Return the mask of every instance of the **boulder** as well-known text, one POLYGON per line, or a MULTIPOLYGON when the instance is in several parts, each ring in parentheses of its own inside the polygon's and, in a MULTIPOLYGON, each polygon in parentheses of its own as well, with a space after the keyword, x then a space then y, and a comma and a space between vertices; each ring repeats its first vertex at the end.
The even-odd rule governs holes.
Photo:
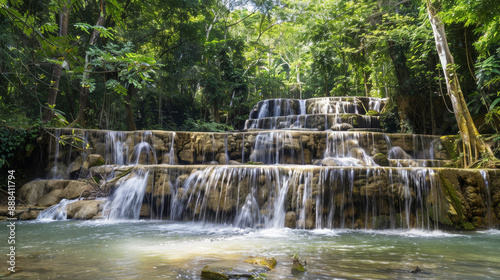
POLYGON ((64 189, 59 195, 60 198, 73 199, 79 198, 84 192, 89 191, 91 192, 93 190, 92 186, 88 183, 81 181, 70 181, 66 187, 64 189))
POLYGON ((51 193, 46 194, 43 196, 38 200, 37 201, 35 205, 43 207, 46 207, 54 205, 60 202, 62 198, 60 197, 60 193, 63 191, 60 189, 55 189, 50 192, 51 193))
POLYGON ((296 213, 294 211, 290 211, 286 213, 285 218, 285 227, 292 228, 296 228, 296 213))
POLYGON ((103 157, 99 154, 91 154, 89 155, 88 155, 84 163, 83 164, 83 168, 89 169, 89 168, 97 166, 101 166, 105 164, 105 161, 103 157))
POLYGON ((29 182, 21 187, 20 194, 20 199, 27 203, 29 205, 34 205, 41 197, 47 193, 46 186, 46 180, 36 180, 29 182))
POLYGON ((376 153, 372 158, 375 163, 381 166, 390 166, 390 163, 386 155, 385 155, 381 153, 376 153))
POLYGON ((102 201, 92 200, 80 200, 82 201, 77 201, 67 205, 66 210, 68 219, 91 219, 98 214, 100 210, 102 210, 102 201))
POLYGON ((248 263, 257 265, 262 266, 268 267, 269 269, 273 269, 277 264, 277 263, 276 259, 272 257, 268 258, 262 257, 253 257, 255 258, 246 259, 245 262, 248 263))
POLYGON ((206 265, 202 270, 201 275, 202 279, 220 280, 239 279, 254 279, 259 276, 260 273, 264 273, 270 269, 266 266, 263 266, 249 263, 234 261, 222 261, 206 265))

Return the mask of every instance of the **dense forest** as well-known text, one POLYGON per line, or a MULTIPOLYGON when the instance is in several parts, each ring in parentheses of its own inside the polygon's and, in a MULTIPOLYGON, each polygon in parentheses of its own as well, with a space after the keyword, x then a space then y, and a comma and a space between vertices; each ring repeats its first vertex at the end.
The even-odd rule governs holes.
MULTIPOLYGON (((500 125, 500 6, 496 0, 430 0, 424 1, 398 0, 158 0, 93 0, 0 0, 0 117, 3 127, 72 127, 120 130, 153 129, 199 131, 221 131, 241 129, 253 105, 260 100, 272 98, 304 98, 334 96, 360 96, 387 97, 390 101, 381 114, 385 132, 437 134, 464 134, 449 86, 456 84, 480 134, 491 135, 489 140, 499 140, 500 125), (452 61, 443 67, 435 23, 441 27, 452 61)), ((26 131, 20 138, 26 139, 34 136, 26 131)), ((11 148, 3 140, 2 149, 7 151, 11 148)))

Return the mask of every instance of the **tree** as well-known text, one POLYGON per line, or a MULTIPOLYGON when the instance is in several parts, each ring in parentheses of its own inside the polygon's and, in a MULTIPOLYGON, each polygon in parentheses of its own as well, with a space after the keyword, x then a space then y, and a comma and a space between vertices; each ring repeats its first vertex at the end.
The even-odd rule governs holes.
MULTIPOLYGON (((45 123, 49 122, 54 116, 54 108, 56 104, 56 100, 58 93, 60 80, 64 63, 66 63, 65 58, 66 52, 62 52, 64 53, 59 53, 58 63, 54 63, 52 78, 50 82, 50 88, 48 94, 47 106, 44 111, 45 111, 42 121, 45 123)), ((61 1, 55 1, 51 2, 51 6, 61 7, 60 9, 59 38, 66 39, 68 35, 69 20, 69 16, 71 11, 72 5, 72 0, 63 0, 61 1)))
POLYGON ((469 111, 461 89, 460 84, 456 70, 457 65, 455 63, 447 42, 445 27, 439 15, 440 8, 438 1, 427 0, 427 11, 434 35, 435 39, 436 47, 444 74, 447 88, 447 92, 452 104, 455 117, 459 128, 462 141, 464 158, 464 167, 470 166, 481 157, 486 157, 495 158, 491 148, 482 140, 469 111))

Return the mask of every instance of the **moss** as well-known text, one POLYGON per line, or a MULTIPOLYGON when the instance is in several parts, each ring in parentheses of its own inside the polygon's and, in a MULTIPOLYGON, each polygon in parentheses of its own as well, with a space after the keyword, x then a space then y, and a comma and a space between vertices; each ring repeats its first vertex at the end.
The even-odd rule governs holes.
POLYGON ((257 162, 249 161, 244 164, 251 165, 263 165, 263 163, 261 162, 257 162))
POLYGON ((303 264, 302 264, 296 254, 293 258, 293 262, 291 271, 293 275, 302 274, 306 272, 306 269, 303 264))
POLYGON ((272 258, 257 257, 256 258, 252 258, 245 260, 245 262, 257 265, 268 267, 269 269, 273 269, 277 264, 277 262, 275 258, 271 257, 272 258))
POLYGON ((369 116, 379 116, 380 113, 374 110, 368 110, 370 111, 366 112, 366 115, 369 116))
POLYGON ((457 194, 455 189, 450 182, 446 180, 440 172, 439 177, 445 194, 449 199, 450 204, 450 209, 455 211, 457 219, 454 223, 452 218, 451 221, 448 216, 441 217, 439 222, 446 225, 452 225, 459 229, 470 230, 474 230, 476 229, 473 224, 464 219, 464 212, 460 199, 457 194))
POLYGON ((457 147, 457 136, 451 135, 453 136, 442 136, 440 139, 443 146, 446 152, 447 157, 451 159, 457 159, 459 155, 459 153, 457 147))
POLYGON ((382 153, 377 153, 371 158, 375 161, 374 162, 381 166, 390 166, 390 163, 386 155, 382 153))

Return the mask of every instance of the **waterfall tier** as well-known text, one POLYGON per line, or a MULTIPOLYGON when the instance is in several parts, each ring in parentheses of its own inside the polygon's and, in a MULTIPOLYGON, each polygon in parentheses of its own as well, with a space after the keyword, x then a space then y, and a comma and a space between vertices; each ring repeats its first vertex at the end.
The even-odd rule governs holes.
MULTIPOLYGON (((110 192, 106 201, 99 207, 100 215, 112 219, 131 219, 146 218, 223 223, 241 227, 342 228, 358 229, 407 228, 434 229, 440 227, 466 229, 496 227, 500 217, 500 173, 495 170, 466 170, 446 168, 458 155, 453 147, 455 136, 441 136, 381 133, 379 115, 388 100, 362 97, 330 97, 304 100, 287 99, 265 100, 258 103, 250 113, 245 131, 220 133, 146 131, 120 132, 115 131, 58 129, 43 136, 49 152, 46 170, 49 179, 77 179, 97 176, 107 181, 103 189, 110 192), (69 139, 76 136, 93 149, 83 151, 72 145, 63 145, 52 137, 69 139)), ((69 181, 55 189, 50 181, 28 185, 20 192, 36 205, 45 204, 49 197, 56 202, 61 201, 60 193, 68 193, 69 181)), ((63 206, 51 208, 56 218, 65 218, 66 199, 63 206)))

